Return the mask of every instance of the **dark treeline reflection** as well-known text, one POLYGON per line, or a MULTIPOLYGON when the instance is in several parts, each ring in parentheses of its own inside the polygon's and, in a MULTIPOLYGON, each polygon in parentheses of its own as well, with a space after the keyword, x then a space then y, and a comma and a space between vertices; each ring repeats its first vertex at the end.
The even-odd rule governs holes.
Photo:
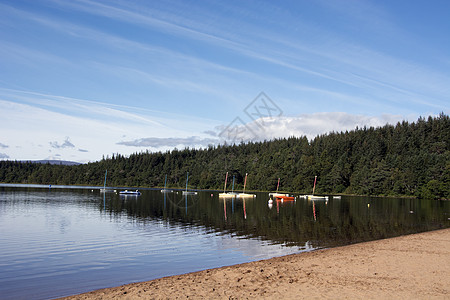
POLYGON ((164 194, 159 191, 144 191, 142 196, 122 197, 114 194, 106 195, 105 207, 101 204, 101 209, 117 217, 126 215, 132 222, 141 222, 164 221, 170 226, 199 227, 222 234, 232 233, 238 236, 267 240, 277 243, 300 246, 308 245, 313 248, 330 247, 437 229, 450 227, 450 201, 428 201, 416 199, 394 198, 346 197, 325 201, 310 201, 299 199, 294 202, 285 201, 284 203, 275 200, 271 208, 268 204, 268 193, 258 193, 255 199, 220 199, 217 193, 202 192, 197 195, 184 195, 176 192, 164 194))

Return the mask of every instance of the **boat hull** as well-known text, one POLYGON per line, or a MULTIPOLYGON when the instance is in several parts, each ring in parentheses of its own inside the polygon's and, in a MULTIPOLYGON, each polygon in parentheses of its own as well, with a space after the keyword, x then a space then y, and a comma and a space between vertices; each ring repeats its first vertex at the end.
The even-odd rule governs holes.
POLYGON ((296 200, 295 197, 291 196, 276 196, 276 198, 275 196, 276 200, 285 201, 294 201, 296 200))
POLYGON ((254 194, 253 194, 240 193, 236 195, 236 197, 241 198, 253 198, 257 196, 254 194))
POLYGON ((136 190, 137 191, 130 191, 127 190, 119 192, 119 195, 133 195, 138 196, 142 194, 140 192, 136 190))

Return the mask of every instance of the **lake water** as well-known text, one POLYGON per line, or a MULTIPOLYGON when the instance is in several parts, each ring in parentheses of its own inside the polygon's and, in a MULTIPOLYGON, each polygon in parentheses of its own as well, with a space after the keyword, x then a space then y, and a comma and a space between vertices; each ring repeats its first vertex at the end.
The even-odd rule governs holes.
POLYGON ((272 207, 268 206, 268 193, 259 193, 255 199, 219 199, 217 192, 201 192, 197 195, 184 196, 179 192, 165 194, 154 190, 141 190, 143 195, 122 197, 115 193, 100 193, 98 189, 68 188, 44 188, 20 186, 0 185, 0 299, 47 299, 156 278, 317 249, 437 229, 450 227, 450 202, 412 199, 352 197, 313 202, 299 199, 294 202, 275 202, 272 207))

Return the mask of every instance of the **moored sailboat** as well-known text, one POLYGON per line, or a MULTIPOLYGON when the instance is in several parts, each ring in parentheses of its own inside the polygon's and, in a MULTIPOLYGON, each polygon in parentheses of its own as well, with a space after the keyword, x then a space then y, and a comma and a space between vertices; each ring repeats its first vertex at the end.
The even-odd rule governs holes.
POLYGON ((197 195, 197 192, 195 191, 188 191, 188 186, 189 172, 187 172, 186 188, 185 191, 182 192, 183 195, 197 195))
POLYGON ((165 180, 164 189, 161 190, 162 193, 166 193, 173 192, 173 190, 167 189, 166 190, 167 177, 167 173, 165 176, 165 180))
POLYGON ((312 195, 306 195, 306 198, 309 200, 327 200, 330 198, 327 196, 315 196, 314 194, 317 180, 317 176, 315 176, 314 182, 312 195))
POLYGON ((247 172, 245 178, 244 182, 244 186, 243 191, 242 193, 238 193, 236 196, 240 198, 253 198, 257 196, 254 194, 249 194, 245 193, 245 189, 247 180, 248 173, 247 172))
POLYGON ((224 187, 224 191, 223 193, 219 193, 219 197, 222 198, 229 198, 237 196, 233 193, 227 193, 226 190, 228 174, 228 172, 226 172, 226 175, 224 187))

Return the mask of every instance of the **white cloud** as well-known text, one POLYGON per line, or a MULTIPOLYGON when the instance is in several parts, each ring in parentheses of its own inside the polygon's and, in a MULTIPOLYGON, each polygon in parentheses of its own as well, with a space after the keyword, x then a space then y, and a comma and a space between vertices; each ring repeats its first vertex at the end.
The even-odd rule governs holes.
MULTIPOLYGON (((212 137, 209 138, 202 138, 197 136, 193 136, 185 138, 165 138, 149 137, 126 141, 122 141, 116 144, 132 147, 138 147, 160 149, 160 148, 169 149, 176 147, 190 147, 199 148, 226 143, 238 143, 242 142, 271 140, 276 138, 299 137, 305 136, 309 139, 312 139, 318 135, 334 132, 349 131, 357 128, 370 127, 379 127, 389 124, 395 125, 398 122, 404 120, 404 117, 397 115, 390 115, 388 114, 377 116, 356 115, 342 112, 322 112, 324 113, 304 114, 297 116, 284 116, 268 118, 261 118, 245 124, 241 119, 226 126, 222 125, 217 127, 213 130, 203 131, 212 137)), ((414 117, 411 117, 412 121, 415 121, 414 117)))
POLYGON ((69 137, 66 137, 63 143, 59 144, 59 143, 55 141, 53 142, 49 142, 50 146, 53 148, 59 149, 60 148, 74 148, 75 146, 70 142, 69 137))
POLYGON ((118 142, 117 144, 121 145, 137 147, 149 147, 154 148, 169 147, 171 148, 179 146, 192 147, 205 147, 212 144, 217 144, 218 139, 203 138, 196 136, 192 136, 187 138, 155 138, 157 137, 142 138, 130 141, 126 141, 118 142))
POLYGON ((260 119, 244 124, 236 124, 235 128, 218 127, 216 130, 221 132, 220 137, 230 142, 251 141, 260 141, 293 136, 296 137, 306 136, 308 139, 312 139, 318 135, 333 132, 339 132, 349 130, 353 130, 357 127, 361 128, 365 126, 370 127, 379 127, 388 124, 395 124, 405 118, 399 115, 391 115, 387 114, 379 116, 356 115, 342 112, 324 112, 322 113, 304 114, 297 116, 282 116, 275 118, 266 118, 260 119), (229 130, 228 135, 223 133, 225 130, 229 130))

